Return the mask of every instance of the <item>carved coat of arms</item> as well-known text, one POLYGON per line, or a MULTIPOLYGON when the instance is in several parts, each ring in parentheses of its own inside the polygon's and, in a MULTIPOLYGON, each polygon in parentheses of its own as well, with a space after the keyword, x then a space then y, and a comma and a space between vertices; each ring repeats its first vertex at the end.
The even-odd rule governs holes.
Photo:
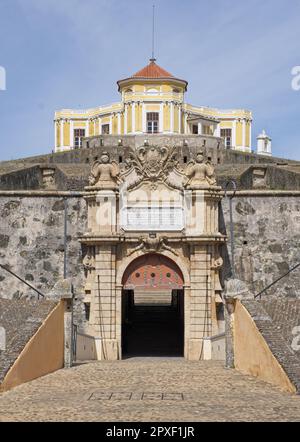
POLYGON ((171 148, 155 146, 148 146, 146 147, 141 147, 130 154, 130 158, 126 162, 126 169, 123 174, 129 178, 127 181, 129 189, 137 186, 142 182, 147 182, 151 184, 152 188, 156 188, 158 182, 163 182, 167 185, 173 188, 182 188, 181 180, 182 174, 178 167, 178 161, 176 157, 175 147, 171 148), (177 174, 177 177, 172 176, 177 174))

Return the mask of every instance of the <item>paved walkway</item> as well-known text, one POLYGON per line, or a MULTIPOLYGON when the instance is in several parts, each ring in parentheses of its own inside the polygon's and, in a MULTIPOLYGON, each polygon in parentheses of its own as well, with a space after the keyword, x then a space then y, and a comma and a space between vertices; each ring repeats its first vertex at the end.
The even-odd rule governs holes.
POLYGON ((169 359, 136 358, 115 362, 102 362, 82 364, 69 370, 62 370, 17 388, 0 396, 0 421, 150 421, 154 422, 165 421, 180 422, 203 421, 300 421, 300 397, 285 393, 265 383, 231 370, 224 369, 222 364, 214 362, 189 362, 179 358, 169 359))

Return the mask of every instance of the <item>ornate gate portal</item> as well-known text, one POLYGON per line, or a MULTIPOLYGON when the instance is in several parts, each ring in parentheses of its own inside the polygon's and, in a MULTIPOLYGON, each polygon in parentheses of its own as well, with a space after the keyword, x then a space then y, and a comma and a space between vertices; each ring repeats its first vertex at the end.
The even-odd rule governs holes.
POLYGON ((220 340, 224 329, 222 286, 219 275, 223 263, 221 248, 227 238, 219 231, 219 203, 223 195, 222 189, 217 186, 213 166, 202 150, 197 147, 190 151, 190 162, 184 155, 180 146, 170 146, 170 140, 166 139, 166 144, 162 144, 162 138, 158 138, 160 144, 152 145, 148 141, 136 137, 137 146, 123 146, 109 152, 102 149, 92 168, 89 186, 85 188, 88 211, 88 230, 81 239, 87 251, 83 261, 85 272, 85 299, 87 318, 86 334, 94 337, 97 359, 120 359, 124 354, 137 353, 142 349, 149 355, 156 353, 160 347, 161 354, 180 354, 191 360, 211 359, 220 340), (143 338, 138 349, 135 345, 143 338), (162 349, 159 342, 164 342, 162 349))

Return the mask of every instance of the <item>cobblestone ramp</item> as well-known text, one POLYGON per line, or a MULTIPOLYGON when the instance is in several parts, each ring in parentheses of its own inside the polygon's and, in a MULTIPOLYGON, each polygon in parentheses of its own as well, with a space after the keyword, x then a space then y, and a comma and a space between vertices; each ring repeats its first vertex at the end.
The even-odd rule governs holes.
POLYGON ((300 324, 300 300, 274 297, 262 300, 262 301, 248 300, 241 301, 251 316, 260 332, 268 345, 271 351, 282 367, 291 381, 296 387, 298 394, 300 394, 300 353, 293 344, 295 336, 292 331, 300 324))
POLYGON ((56 304, 55 302, 43 300, 41 301, 17 300, 0 299, 0 326, 5 329, 6 339, 6 346, 5 350, 0 351, 0 384, 2 383, 7 373, 14 363, 24 348, 27 343, 34 335, 56 304))
MULTIPOLYGON (((187 361, 182 358, 134 358, 120 361, 104 361, 79 365, 70 369, 63 369, 20 386, 6 393, 0 394, 0 422, 22 422, 26 421, 43 422, 156 422, 192 422, 300 422, 300 396, 289 394, 256 378, 244 375, 235 370, 227 369, 219 361, 187 361)), ((198 440, 202 440, 200 432, 198 440)))

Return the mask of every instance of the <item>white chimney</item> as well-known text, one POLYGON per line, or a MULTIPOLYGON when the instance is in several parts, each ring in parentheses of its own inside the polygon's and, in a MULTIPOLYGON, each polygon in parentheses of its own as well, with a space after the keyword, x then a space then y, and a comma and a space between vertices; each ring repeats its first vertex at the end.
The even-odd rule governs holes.
POLYGON ((257 138, 257 154, 262 155, 267 155, 271 156, 272 154, 272 140, 266 133, 264 129, 262 133, 257 138))

